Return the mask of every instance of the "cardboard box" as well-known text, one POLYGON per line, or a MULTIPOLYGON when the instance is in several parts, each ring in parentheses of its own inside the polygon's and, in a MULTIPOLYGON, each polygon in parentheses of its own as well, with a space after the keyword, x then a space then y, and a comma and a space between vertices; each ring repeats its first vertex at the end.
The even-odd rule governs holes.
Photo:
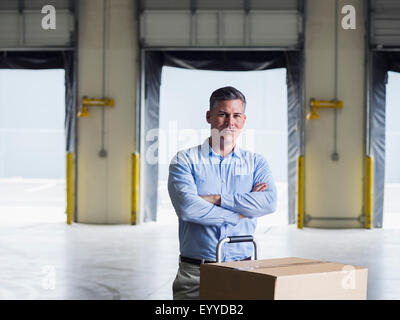
POLYGON ((317 299, 338 300, 365 300, 367 296, 367 278, 368 268, 301 258, 282 258, 280 259, 256 260, 203 264, 200 268, 200 299, 207 300, 217 299, 226 300, 230 299, 237 300, 293 300, 317 299))

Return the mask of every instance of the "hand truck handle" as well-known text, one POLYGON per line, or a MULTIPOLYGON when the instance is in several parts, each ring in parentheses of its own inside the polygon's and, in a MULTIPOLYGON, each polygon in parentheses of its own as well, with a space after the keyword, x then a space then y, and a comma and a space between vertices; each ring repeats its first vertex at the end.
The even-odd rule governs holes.
POLYGON ((221 256, 222 246, 226 243, 231 243, 248 242, 252 242, 254 247, 254 260, 257 260, 257 245, 252 235, 244 235, 242 236, 233 236, 227 237, 219 241, 217 245, 216 256, 216 260, 217 262, 221 262, 221 256))

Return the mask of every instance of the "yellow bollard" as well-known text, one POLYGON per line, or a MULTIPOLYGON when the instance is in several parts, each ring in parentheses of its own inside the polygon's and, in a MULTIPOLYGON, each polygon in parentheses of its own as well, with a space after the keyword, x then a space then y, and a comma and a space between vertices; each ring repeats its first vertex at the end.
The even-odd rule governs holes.
POLYGON ((365 206, 364 204, 365 212, 365 217, 364 224, 365 228, 370 229, 371 229, 372 223, 371 225, 372 217, 372 180, 373 174, 372 159, 370 156, 366 156, 365 171, 366 169, 365 176, 365 206))
POLYGON ((132 167, 132 188, 131 193, 132 191, 131 198, 131 222, 132 226, 137 224, 137 213, 139 205, 139 173, 140 175, 139 168, 139 153, 135 152, 136 153, 132 153, 131 159, 132 167))
POLYGON ((304 228, 303 227, 304 217, 304 156, 299 156, 297 160, 297 227, 300 229, 304 228))
POLYGON ((73 170, 72 169, 73 161, 73 157, 72 153, 67 153, 66 162, 66 206, 67 224, 71 224, 72 220, 72 199, 73 195, 72 188, 72 174, 73 170))

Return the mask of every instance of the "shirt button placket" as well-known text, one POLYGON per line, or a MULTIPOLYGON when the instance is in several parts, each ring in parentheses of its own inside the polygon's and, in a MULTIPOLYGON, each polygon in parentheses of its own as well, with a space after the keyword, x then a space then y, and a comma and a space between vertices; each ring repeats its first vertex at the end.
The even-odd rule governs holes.
MULTIPOLYGON (((226 189, 226 186, 225 181, 226 183, 225 177, 226 173, 225 175, 223 164, 224 158, 220 157, 219 171, 220 175, 221 189, 221 194, 223 194, 224 193, 226 189)), ((224 239, 227 236, 226 231, 226 224, 225 224, 221 226, 220 240, 224 239)), ((222 254, 221 258, 223 262, 224 261, 226 260, 226 245, 224 245, 224 247, 222 249, 222 254)))

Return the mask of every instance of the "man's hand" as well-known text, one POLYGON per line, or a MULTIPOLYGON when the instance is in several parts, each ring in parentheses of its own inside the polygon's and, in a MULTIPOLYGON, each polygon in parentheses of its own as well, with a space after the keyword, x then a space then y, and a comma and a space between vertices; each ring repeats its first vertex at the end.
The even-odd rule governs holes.
MULTIPOLYGON (((221 196, 219 195, 203 195, 205 196, 200 196, 200 197, 209 202, 216 205, 220 206, 221 202, 221 196)), ((252 192, 261 192, 266 190, 267 188, 267 184, 265 183, 257 182, 251 191, 252 192)), ((239 216, 240 219, 247 218, 241 214, 239 216)))
POLYGON ((209 202, 216 205, 220 206, 221 202, 221 196, 219 195, 203 195, 205 196, 200 196, 200 197, 209 202))
POLYGON ((253 188, 251 192, 261 192, 266 190, 267 188, 267 184, 265 183, 257 182, 253 188))

